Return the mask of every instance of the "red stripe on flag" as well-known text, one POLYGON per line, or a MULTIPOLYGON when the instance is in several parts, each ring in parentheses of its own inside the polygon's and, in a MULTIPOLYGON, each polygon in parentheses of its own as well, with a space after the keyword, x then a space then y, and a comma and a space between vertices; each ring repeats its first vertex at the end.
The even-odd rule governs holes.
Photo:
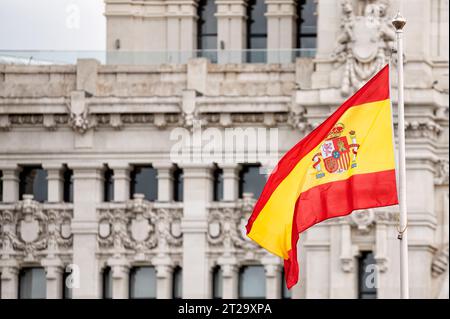
POLYGON ((332 182, 316 186, 301 194, 296 203, 292 233, 291 249, 288 253, 290 259, 284 260, 286 279, 286 283, 289 289, 298 282, 297 242, 299 234, 315 224, 331 218, 348 215, 355 210, 370 208, 389 206, 398 204, 395 170, 388 170, 379 172, 354 175, 345 180, 332 182))

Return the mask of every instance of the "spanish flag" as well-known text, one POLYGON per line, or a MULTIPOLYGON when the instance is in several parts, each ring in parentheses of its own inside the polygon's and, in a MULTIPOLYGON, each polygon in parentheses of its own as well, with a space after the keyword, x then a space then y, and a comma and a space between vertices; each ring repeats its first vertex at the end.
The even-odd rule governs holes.
POLYGON ((297 242, 299 234, 315 224, 330 218, 347 215, 355 210, 394 205, 398 204, 396 183, 392 120, 389 89, 389 68, 387 64, 383 69, 335 111, 331 116, 304 138, 284 155, 270 176, 255 207, 246 227, 248 236, 268 251, 284 259, 286 282, 288 289, 298 282, 297 242))

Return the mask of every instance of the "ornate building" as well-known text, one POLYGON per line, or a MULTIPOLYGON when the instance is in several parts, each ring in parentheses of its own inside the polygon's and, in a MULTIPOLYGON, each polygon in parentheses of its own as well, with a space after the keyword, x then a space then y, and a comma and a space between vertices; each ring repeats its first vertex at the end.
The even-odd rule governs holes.
MULTIPOLYGON (((371 0, 139 0, 106 0, 107 50, 105 60, 79 59, 76 64, 30 65, 0 64, 0 298, 180 298, 399 298, 399 242, 397 238, 398 206, 370 210, 323 222, 301 235, 299 245, 300 283, 288 292, 283 285, 282 261, 253 244, 245 235, 244 226, 266 177, 263 173, 271 170, 279 157, 313 129, 389 60, 395 65, 394 32, 389 20, 400 6, 408 21, 405 30, 405 86, 409 236, 410 289, 412 298, 448 298, 449 141, 448 136, 448 0, 405 1, 371 0), (215 135, 220 142, 213 156, 204 149, 204 134, 215 135), (367 286, 367 265, 375 265, 376 286, 367 286), (243 152, 235 145, 247 141, 243 152)), ((395 111, 396 80, 393 72, 393 106, 395 111)))

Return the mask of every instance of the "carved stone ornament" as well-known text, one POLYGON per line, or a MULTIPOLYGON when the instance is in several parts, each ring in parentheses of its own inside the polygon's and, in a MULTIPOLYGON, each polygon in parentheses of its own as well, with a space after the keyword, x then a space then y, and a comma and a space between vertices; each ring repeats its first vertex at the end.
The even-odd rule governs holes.
POLYGON ((435 184, 438 185, 449 185, 449 160, 447 159, 441 159, 436 163, 435 176, 435 184))
POLYGON ((411 139, 424 138, 435 139, 439 136, 442 131, 442 127, 438 124, 430 120, 425 121, 405 121, 405 134, 406 138, 413 138, 411 139))
MULTIPOLYGON (((344 69, 342 79, 341 92, 343 96, 347 96, 357 89, 386 64, 389 56, 393 49, 393 43, 395 36, 395 31, 390 21, 387 16, 387 10, 390 3, 386 0, 381 0, 369 1, 363 6, 363 16, 356 16, 352 1, 348 0, 341 0, 342 14, 341 31, 337 39, 337 46, 332 55, 335 61, 344 65, 344 69)), ((363 1, 358 1, 358 5, 362 5, 363 1)))
POLYGON ((357 230, 362 233, 368 233, 373 225, 375 221, 375 215, 373 210, 367 209, 369 210, 364 210, 355 212, 350 215, 350 223, 352 226, 356 226, 357 230))
POLYGON ((0 254, 4 255, 19 254, 24 255, 25 260, 35 260, 37 252, 43 252, 50 256, 54 256, 59 253, 62 249, 69 249, 72 245, 72 240, 71 225, 72 213, 66 209, 56 206, 51 209, 44 209, 43 205, 33 200, 33 195, 23 195, 24 199, 18 202, 12 210, 0 210, 0 219, 2 226, 0 237, 1 249, 0 254))
POLYGON ((250 194, 244 194, 244 198, 240 200, 234 207, 222 207, 218 206, 211 209, 208 218, 208 241, 211 246, 216 247, 221 247, 226 251, 234 249, 252 250, 259 247, 246 235, 246 229, 245 227, 253 209, 253 207, 256 201, 250 194))
POLYGON ((447 242, 440 250, 438 250, 433 259, 432 264, 432 273, 433 277, 437 277, 444 273, 447 270, 449 262, 449 247, 447 242))
POLYGON ((103 208, 99 210, 99 224, 98 241, 100 246, 104 248, 113 248, 118 254, 128 250, 143 254, 156 248, 163 249, 181 246, 182 242, 181 224, 182 210, 177 208, 155 208, 152 203, 144 199, 144 195, 140 194, 135 194, 133 200, 130 200, 125 206, 118 208, 103 208))
POLYGON ((94 121, 90 122, 89 115, 89 107, 88 102, 86 99, 86 93, 83 91, 74 91, 72 93, 70 103, 66 103, 68 111, 69 118, 68 123, 74 131, 80 134, 84 134, 88 129, 94 126, 94 121))

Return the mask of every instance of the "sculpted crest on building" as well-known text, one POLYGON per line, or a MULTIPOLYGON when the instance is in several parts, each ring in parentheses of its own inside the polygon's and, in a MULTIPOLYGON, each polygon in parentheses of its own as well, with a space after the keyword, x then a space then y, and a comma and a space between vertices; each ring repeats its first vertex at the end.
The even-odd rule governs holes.
MULTIPOLYGON (((411 298, 448 298, 448 144, 448 0, 413 1, 353 0, 310 1, 282 0, 150 1, 106 0, 107 50, 105 63, 91 59, 79 59, 75 65, 36 65, 0 64, 0 298, 27 297, 28 274, 42 279, 42 298, 110 298, 148 297, 153 298, 234 298, 238 297, 295 298, 399 298, 398 206, 369 210, 320 223, 299 237, 300 282, 289 295, 282 284, 282 261, 254 244, 245 234, 245 225, 266 176, 260 173, 270 171, 280 156, 323 121, 339 105, 393 57, 395 66, 394 34, 390 21, 402 1, 402 14, 409 20, 405 30, 405 89, 410 260, 411 298), (250 145, 244 161, 233 161, 239 152, 226 142, 219 145, 219 160, 194 161, 174 161, 171 155, 173 129, 184 128, 194 137, 199 127, 223 134, 228 129, 248 128, 242 140, 251 140, 253 129, 277 129, 277 151, 258 153, 257 142, 250 145), (377 289, 363 287, 365 265, 376 264, 377 289), (148 286, 138 286, 147 279, 148 286)), ((355 150, 358 142, 357 135, 344 137, 355 150)), ((396 91, 396 79, 393 73, 392 90, 396 91)))

